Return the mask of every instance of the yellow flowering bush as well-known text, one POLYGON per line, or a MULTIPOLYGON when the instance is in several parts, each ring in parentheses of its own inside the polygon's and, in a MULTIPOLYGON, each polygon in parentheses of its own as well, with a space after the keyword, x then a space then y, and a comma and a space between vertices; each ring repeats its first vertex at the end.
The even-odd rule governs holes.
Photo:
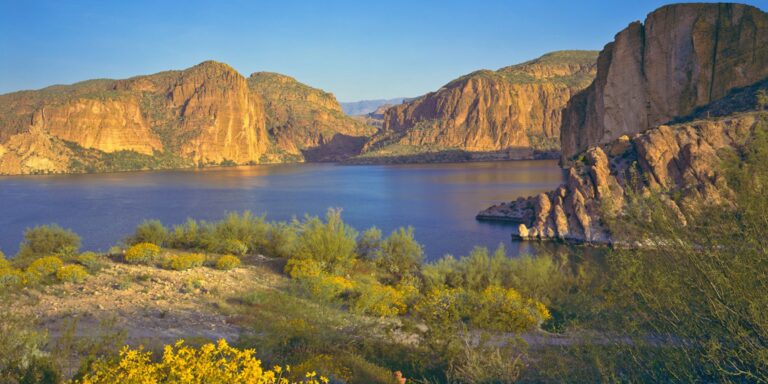
POLYGON ((507 332, 523 332, 539 325, 550 318, 551 314, 543 304, 531 299, 525 299, 515 290, 511 288, 506 288, 496 285, 491 285, 474 297, 475 308, 473 312, 472 323, 476 326, 486 329, 507 332))
POLYGON ((59 257, 53 256, 48 256, 33 260, 27 268, 27 272, 34 277, 39 279, 48 277, 53 275, 63 266, 63 262, 59 257))
POLYGON ((127 263, 134 264, 148 264, 154 262, 157 257, 160 253, 160 247, 151 243, 140 243, 134 245, 127 249, 124 256, 127 263))
POLYGON ((356 296, 351 305, 351 311, 358 313, 376 316, 394 316, 404 313, 407 308, 403 292, 399 291, 392 286, 384 285, 376 281, 362 282, 355 284, 355 290, 356 296))
POLYGON ((443 325, 448 325, 456 322, 460 320, 462 316, 462 302, 464 291, 456 288, 446 288, 442 287, 433 289, 426 293, 422 299, 414 306, 414 312, 428 324, 443 325))
POLYGON ((292 258, 287 261, 285 268, 285 271, 290 277, 295 279, 297 278, 316 277, 323 273, 321 265, 316 261, 312 259, 306 259, 292 258))
POLYGON ((79 265, 64 265, 56 271, 56 278, 61 282, 66 282, 79 283, 83 281, 88 275, 88 271, 83 267, 79 265))
POLYGON ((317 376, 315 372, 307 373, 301 381, 291 381, 283 376, 290 372, 290 367, 283 368, 278 366, 268 370, 261 366, 261 361, 255 357, 255 351, 250 349, 242 350, 230 347, 224 339, 215 344, 210 343, 197 348, 185 346, 183 340, 172 346, 166 346, 161 360, 153 363, 151 353, 139 349, 123 348, 117 360, 103 359, 94 363, 89 372, 76 382, 82 384, 110 384, 114 383, 131 384, 186 384, 190 383, 205 384, 236 384, 241 383, 286 384, 296 383, 311 384, 329 383, 326 378, 317 376))
POLYGON ((171 255, 164 261, 163 266, 164 268, 169 269, 180 271, 198 267, 201 267, 205 261, 205 255, 197 253, 183 253, 185 254, 171 255))
POLYGON ((301 279, 301 283, 311 297, 317 300, 328 302, 332 302, 340 298, 344 293, 349 291, 354 287, 354 283, 345 277, 320 273, 319 275, 310 277, 305 277, 301 279))
POLYGON ((241 265, 241 261, 238 257, 231 255, 224 255, 219 257, 215 264, 215 269, 222 270, 229 270, 237 268, 241 265))

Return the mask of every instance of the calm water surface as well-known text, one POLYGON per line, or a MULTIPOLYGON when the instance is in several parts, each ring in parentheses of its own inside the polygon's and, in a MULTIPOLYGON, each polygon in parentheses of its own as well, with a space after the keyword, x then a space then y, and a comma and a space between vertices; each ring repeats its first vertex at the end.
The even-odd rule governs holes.
POLYGON ((266 213, 269 220, 285 220, 306 214, 323 215, 328 207, 342 207, 344 220, 360 230, 375 225, 387 233, 400 226, 413 225, 417 240, 424 244, 428 259, 435 259, 445 254, 464 255, 475 245, 494 247, 504 242, 512 254, 535 252, 529 244, 510 241, 510 225, 478 222, 473 218, 478 211, 496 203, 549 190, 561 183, 564 175, 555 161, 516 161, 510 162, 369 166, 343 166, 331 164, 270 165, 216 169, 79 175, 0 177, 0 247, 7 255, 15 254, 25 228, 46 223, 55 223, 74 230, 83 237, 83 249, 106 250, 128 234, 144 219, 157 218, 167 225, 181 223, 189 217, 207 220, 221 219, 227 212, 249 210, 258 213, 266 213))

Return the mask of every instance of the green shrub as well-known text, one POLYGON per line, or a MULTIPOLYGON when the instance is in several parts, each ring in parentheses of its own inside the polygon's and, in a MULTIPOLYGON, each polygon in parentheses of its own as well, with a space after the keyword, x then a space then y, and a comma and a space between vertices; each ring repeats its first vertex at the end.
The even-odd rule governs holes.
POLYGON ((356 245, 357 231, 342 221, 340 210, 329 209, 324 222, 316 217, 308 217, 300 226, 296 247, 291 257, 298 259, 310 259, 316 261, 324 271, 334 274, 339 274, 349 269, 354 262, 356 245))
POLYGON ((26 280, 25 275, 22 271, 12 267, 8 266, 4 267, 0 267, 0 288, 8 288, 19 287, 24 285, 26 280))
POLYGON ((391 286, 384 285, 376 281, 370 281, 368 282, 359 282, 355 284, 355 293, 350 308, 353 312, 357 313, 383 317, 395 316, 403 313, 407 310, 404 294, 391 286))
POLYGON ((363 232, 357 242, 356 254, 362 259, 371 260, 378 256, 382 245, 382 232, 376 227, 372 227, 363 232))
POLYGON ((36 258, 52 255, 62 255, 76 253, 80 246, 81 241, 79 236, 70 230, 64 229, 55 224, 39 226, 26 230, 24 234, 24 240, 21 245, 15 261, 20 267, 26 267, 36 258))
POLYGON ((297 231, 298 223, 294 221, 290 223, 282 222, 274 223, 271 225, 267 235, 267 244, 264 250, 266 255, 273 257, 285 258, 289 258, 295 249, 297 238, 297 231))
POLYGON ((83 267, 79 265, 66 265, 59 268, 56 272, 56 277, 59 281, 64 282, 79 283, 83 281, 88 275, 88 271, 83 267))
POLYGON ((35 260, 31 262, 27 268, 27 272, 28 272, 33 276, 38 279, 44 279, 48 277, 52 276, 63 266, 63 262, 59 257, 53 256, 47 256, 35 260))
POLYGON ((160 247, 151 243, 141 243, 131 246, 125 253, 124 258, 127 263, 132 264, 149 264, 155 262, 160 252, 160 247))
POLYGON ((241 265, 240 259, 235 256, 231 255, 224 255, 219 257, 215 264, 215 269, 222 270, 231 270, 236 268, 241 265))
POLYGON ((84 267, 91 273, 95 273, 99 271, 104 266, 104 262, 103 258, 99 255, 93 252, 85 252, 75 257, 75 262, 80 265, 84 267))
POLYGON ((151 243, 160 246, 164 246, 169 237, 169 235, 167 230, 159 220, 147 220, 137 226, 133 235, 126 239, 127 244, 132 245, 142 243, 151 243))
POLYGON ((422 246, 413 238, 413 227, 400 228, 392 233, 387 239, 382 242, 376 260, 377 264, 385 271, 390 274, 398 281, 404 277, 418 271, 423 261, 423 251, 422 246))
POLYGON ((240 240, 232 239, 227 239, 216 242, 211 248, 210 251, 217 253, 224 254, 232 254, 240 256, 247 254, 248 250, 248 246, 240 240))
POLYGON ((185 254, 172 255, 167 258, 163 263, 163 267, 167 269, 177 270, 178 271, 190 269, 202 266, 205 261, 205 255, 197 253, 183 253, 185 254))

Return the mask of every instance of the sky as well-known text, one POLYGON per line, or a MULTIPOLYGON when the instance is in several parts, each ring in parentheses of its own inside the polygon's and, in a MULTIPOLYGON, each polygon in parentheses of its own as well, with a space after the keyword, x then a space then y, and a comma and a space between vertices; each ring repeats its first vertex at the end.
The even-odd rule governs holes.
MULTIPOLYGON (((39 88, 54 84, 67 84, 94 78, 122 78, 174 69, 184 69, 206 60, 226 62, 245 76, 257 71, 273 71, 291 76, 304 83, 334 93, 340 101, 417 96, 436 89, 458 76, 480 69, 494 69, 532 59, 550 51, 568 49, 601 49, 621 29, 667 2, 650 0, 513 1, 509 0, 423 1, 354 1, 314 0, 248 1, 74 0, 68 1, 0 0, 0 93, 39 88)), ((748 3, 768 11, 768 0, 753 0, 748 3)))

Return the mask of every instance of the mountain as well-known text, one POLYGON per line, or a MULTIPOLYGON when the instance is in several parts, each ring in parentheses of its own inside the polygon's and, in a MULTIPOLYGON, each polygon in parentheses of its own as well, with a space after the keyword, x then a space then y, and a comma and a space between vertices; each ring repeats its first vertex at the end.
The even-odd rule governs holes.
POLYGON ((358 154, 366 138, 376 130, 343 115, 333 95, 311 88, 285 76, 257 73, 247 79, 226 64, 208 61, 185 70, 164 72, 122 80, 99 79, 63 86, 54 86, 35 91, 24 91, 0 95, 0 174, 93 172, 296 161, 324 156, 343 157, 358 154))
POLYGON ((562 109, 571 96, 589 85, 595 75, 597 51, 561 51, 547 54, 534 60, 493 71, 485 70, 474 72, 452 81, 436 91, 385 110, 383 128, 366 146, 364 156, 385 158, 423 153, 460 150, 472 152, 503 151, 518 149, 557 150, 562 109))
POLYGON ((658 195, 667 210, 674 213, 683 224, 709 205, 726 203, 730 195, 727 182, 719 168, 725 158, 736 159, 741 147, 760 129, 768 129, 768 116, 756 94, 768 91, 768 14, 749 6, 733 4, 682 4, 662 7, 649 15, 644 26, 634 22, 600 53, 597 78, 591 86, 573 98, 564 112, 562 132, 563 161, 570 165, 566 182, 554 191, 493 206, 479 213, 477 218, 483 220, 501 220, 519 223, 517 236, 524 239, 556 239, 576 242, 609 243, 615 240, 607 223, 623 214, 631 196, 658 195))
POLYGON ((266 125, 273 142, 275 151, 284 157, 314 161, 336 161, 359 153, 367 139, 376 132, 375 128, 345 115, 333 94, 307 86, 290 77, 274 73, 258 72, 248 77, 248 83, 253 93, 258 94, 263 101, 266 112, 266 125))
POLYGON ((748 85, 768 76, 768 17, 765 12, 749 5, 720 3, 716 4, 676 4, 662 7, 648 15, 644 23, 635 22, 617 34, 614 41, 605 46, 599 57, 597 76, 594 82, 570 101, 564 113, 561 135, 562 157, 564 164, 589 147, 609 142, 625 134, 632 135, 664 123, 724 96, 732 89, 748 85))
POLYGON ((394 105, 399 104, 408 99, 409 98, 395 98, 391 99, 364 100, 351 102, 341 102, 340 104, 344 113, 350 116, 359 116, 366 115, 375 111, 384 105, 394 105))

